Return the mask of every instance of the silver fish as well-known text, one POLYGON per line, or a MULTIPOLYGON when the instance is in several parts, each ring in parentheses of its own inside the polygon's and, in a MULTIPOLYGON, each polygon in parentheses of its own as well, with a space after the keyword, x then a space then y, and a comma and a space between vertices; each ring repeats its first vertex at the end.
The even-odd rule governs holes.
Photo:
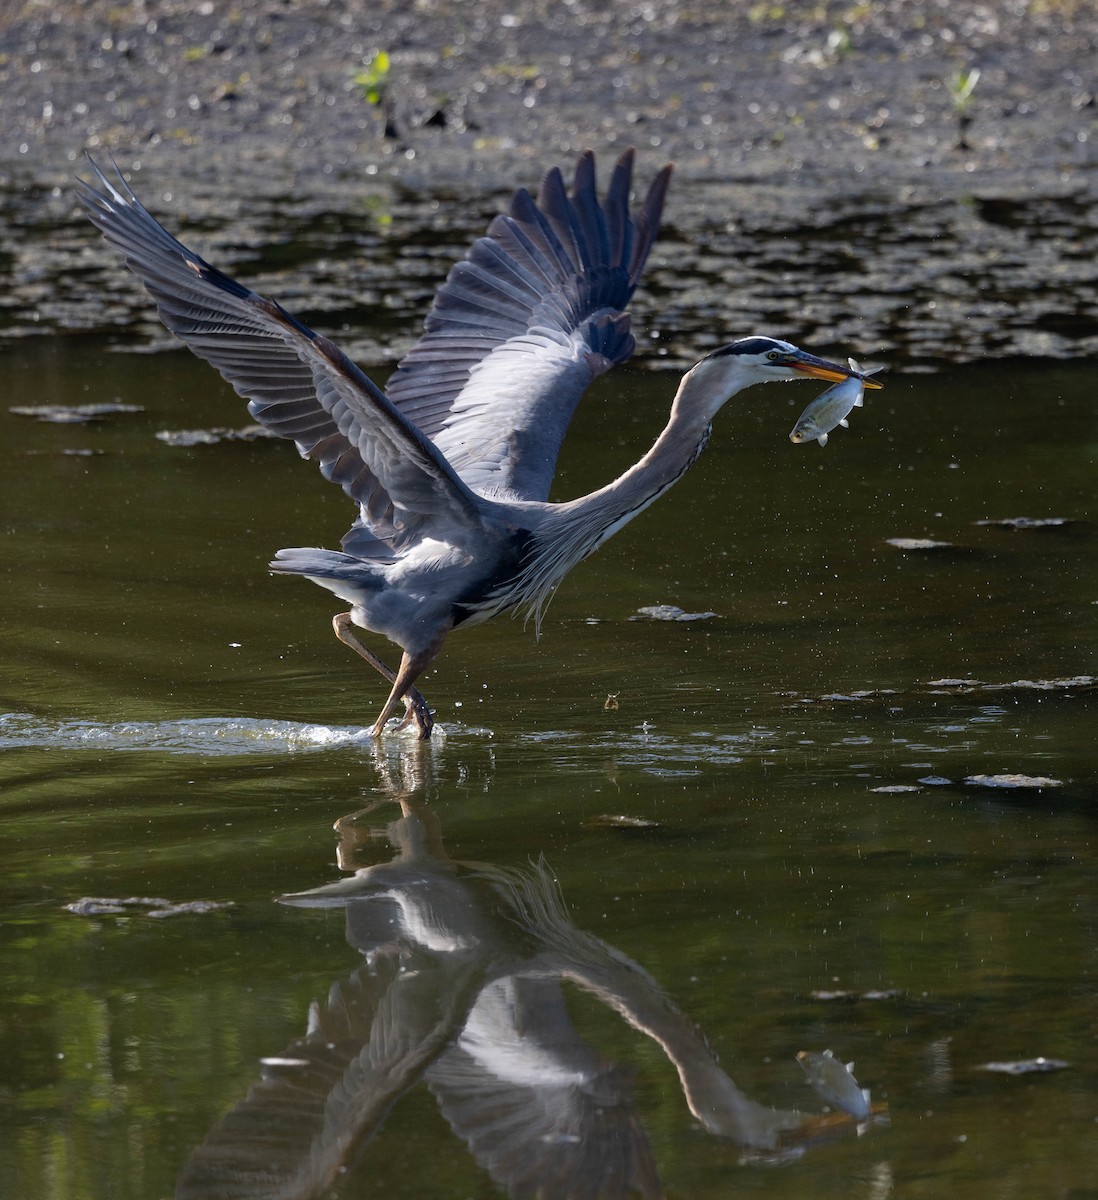
POLYGON ((790 435, 790 440, 795 444, 800 444, 816 439, 822 447, 827 444, 829 433, 838 426, 848 427, 847 417, 854 408, 862 406, 865 382, 855 361, 848 359, 851 370, 859 373, 838 382, 815 399, 802 413, 790 435))
POLYGON ((824 1101, 859 1121, 868 1120, 872 1112, 869 1088, 861 1088, 852 1074, 853 1062, 846 1064, 835 1058, 831 1050, 820 1052, 800 1051, 796 1057, 806 1074, 808 1082, 824 1101))

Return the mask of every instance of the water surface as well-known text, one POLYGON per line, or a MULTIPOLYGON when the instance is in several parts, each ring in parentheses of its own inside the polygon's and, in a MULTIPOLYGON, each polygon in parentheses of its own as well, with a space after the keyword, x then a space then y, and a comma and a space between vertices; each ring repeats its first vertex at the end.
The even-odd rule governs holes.
MULTIPOLYGON (((811 386, 756 388, 722 412, 710 450, 681 485, 568 578, 539 639, 510 619, 454 636, 423 686, 442 724, 435 746, 393 737, 379 751, 362 736, 385 696, 381 684, 330 635, 331 596, 301 580, 269 578, 264 564, 281 545, 336 545, 351 515, 344 497, 282 443, 229 441, 180 449, 156 438, 158 431, 245 425, 243 405, 186 353, 135 355, 76 338, 26 341, 4 351, 9 404, 116 402, 144 408, 86 424, 48 424, 0 411, 0 492, 6 568, 0 586, 0 798, 5 814, 0 1192, 37 1200, 169 1197, 192 1154, 258 1080, 306 1036, 311 1008, 364 963, 348 906, 298 907, 275 901, 391 860, 412 816, 431 827, 430 862, 452 863, 483 945, 511 963, 542 943, 485 892, 483 871, 528 872, 545 856, 575 928, 643 970, 719 1056, 719 1068, 753 1104, 822 1113, 794 1056, 832 1047, 891 1118, 862 1132, 838 1120, 768 1152, 703 1127, 659 1045, 624 1021, 607 997, 564 983, 573 1036, 634 1076, 612 1074, 614 1105, 671 1196, 1082 1195, 1095 1178, 1095 694, 1098 582, 1091 500, 1098 442, 1090 366, 1022 360, 892 376, 824 450, 786 440, 811 386), (232 907, 157 919, 148 905, 89 917, 64 908, 83 897, 218 901, 232 907), (1039 1057, 1064 1060, 1066 1069, 1013 1076, 979 1070, 981 1063, 1039 1057), (692 622, 646 621, 636 610, 661 603, 716 616, 692 622), (965 780, 1007 774, 1059 781, 1042 789, 995 789, 965 780), (1022 516, 1069 522, 1025 531, 978 522, 1022 516), (905 553, 887 543, 902 536, 950 543, 946 549, 905 553)), ((361 1154, 329 1193, 338 1196, 492 1196, 502 1171, 448 1127, 443 1086, 410 1070, 361 1154)), ((587 400, 562 458, 561 497, 590 491, 635 459, 662 425, 675 378, 639 369, 610 375, 587 400)))

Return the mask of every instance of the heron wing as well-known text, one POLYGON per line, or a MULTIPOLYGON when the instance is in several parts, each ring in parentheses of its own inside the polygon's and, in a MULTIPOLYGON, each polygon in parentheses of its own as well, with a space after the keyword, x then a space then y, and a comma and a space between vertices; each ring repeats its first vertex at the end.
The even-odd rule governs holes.
POLYGON ((425 525, 440 519, 475 522, 484 504, 453 471, 440 451, 333 342, 309 329, 278 305, 215 269, 169 234, 140 203, 119 174, 113 182, 92 162, 102 190, 81 179, 77 196, 98 228, 125 256, 126 262, 155 300, 162 323, 200 357, 212 364, 247 402, 253 417, 278 435, 294 441, 301 455, 316 460, 325 477, 339 484, 360 505, 361 521, 397 551, 416 539, 425 525))
POLYGON ((657 231, 672 168, 666 166, 657 176, 636 213, 629 212, 634 152, 630 149, 617 162, 603 203, 597 197, 594 156, 588 151, 578 161, 570 197, 557 168, 547 173, 536 200, 525 190, 516 191, 507 213, 498 216, 442 285, 426 318, 424 335, 387 382, 388 397, 401 412, 434 441, 463 480, 476 491, 541 501, 547 499, 561 444, 582 393, 593 378, 631 356, 635 344, 626 307, 638 283, 657 231))
POLYGON ((577 1197, 661 1197, 662 1193, 647 1138, 634 1110, 631 1070, 603 1062, 572 1025, 558 979, 508 976, 492 981, 480 994, 459 1037, 427 1068, 426 1079, 444 1118, 502 1190, 511 1196, 537 1196, 539 1200, 566 1200, 577 1197))
POLYGON ((175 1200, 312 1200, 326 1194, 366 1144, 381 1129, 395 1102, 414 1084, 460 1029, 465 997, 460 985, 440 996, 433 1012, 408 1002, 407 979, 398 955, 381 951, 347 979, 334 982, 325 1001, 310 1006, 308 1031, 264 1064, 262 1075, 239 1104, 222 1118, 183 1165, 176 1183, 175 1200))

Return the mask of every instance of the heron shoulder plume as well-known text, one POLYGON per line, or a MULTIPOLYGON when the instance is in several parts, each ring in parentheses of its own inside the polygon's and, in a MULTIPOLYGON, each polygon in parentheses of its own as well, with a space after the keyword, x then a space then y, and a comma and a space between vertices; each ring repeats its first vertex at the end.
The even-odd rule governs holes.
POLYGON ((667 490, 694 462, 705 443, 712 416, 731 395, 752 383, 814 375, 835 380, 854 374, 775 339, 754 336, 720 348, 687 374, 676 395, 666 429, 635 466, 591 495, 557 505, 548 499, 561 445, 581 397, 594 378, 630 357, 636 344, 628 308, 655 241, 671 175, 670 165, 657 172, 643 197, 633 198, 634 151, 621 155, 601 196, 591 151, 578 158, 569 188, 558 168, 548 171, 535 195, 521 187, 438 289, 419 340, 381 388, 333 343, 266 298, 212 266, 169 233, 142 205, 116 165, 109 174, 89 159, 94 180, 79 182, 76 195, 89 217, 146 288, 167 328, 230 383, 258 422, 290 441, 351 499, 356 515, 339 552, 309 547, 282 548, 270 565, 273 573, 303 575, 352 606, 332 619, 336 635, 389 681, 390 691, 370 731, 377 736, 403 706, 402 726, 414 722, 422 738, 430 735, 434 716, 414 683, 435 659, 450 631, 509 609, 524 610, 540 628, 546 606, 566 573, 667 490), (394 671, 359 637, 360 628, 384 637, 402 650, 394 671))

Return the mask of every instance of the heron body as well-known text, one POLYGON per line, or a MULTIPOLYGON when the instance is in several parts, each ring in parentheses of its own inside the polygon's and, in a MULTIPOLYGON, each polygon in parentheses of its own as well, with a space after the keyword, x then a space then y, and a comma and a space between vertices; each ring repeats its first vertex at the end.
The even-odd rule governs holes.
POLYGON ((303 325, 277 304, 221 273, 170 235, 143 207, 119 173, 111 180, 92 162, 100 186, 81 181, 78 194, 90 217, 152 294, 164 324, 243 395, 255 420, 291 441, 356 503, 359 512, 339 551, 301 547, 279 550, 270 566, 275 573, 303 575, 351 605, 333 621, 336 634, 389 680, 392 689, 371 730, 377 736, 402 703, 424 738, 430 735, 434 718, 414 682, 436 657, 449 631, 516 609, 540 624, 546 605, 567 572, 674 485, 705 447, 714 415, 731 396, 754 383, 810 377, 839 381, 859 374, 770 337, 744 337, 708 355, 683 376, 665 429, 639 463, 595 493, 560 504, 547 501, 559 450, 576 406, 590 381, 632 354, 635 344, 627 311, 657 231, 672 168, 660 170, 641 204, 631 211, 632 150, 617 162, 604 198, 597 197, 593 154, 579 157, 570 194, 556 168, 546 175, 536 199, 522 188, 441 286, 426 319, 424 334, 381 390, 330 341, 303 325), (355 626, 384 636, 403 650, 394 673, 359 639, 355 626))

